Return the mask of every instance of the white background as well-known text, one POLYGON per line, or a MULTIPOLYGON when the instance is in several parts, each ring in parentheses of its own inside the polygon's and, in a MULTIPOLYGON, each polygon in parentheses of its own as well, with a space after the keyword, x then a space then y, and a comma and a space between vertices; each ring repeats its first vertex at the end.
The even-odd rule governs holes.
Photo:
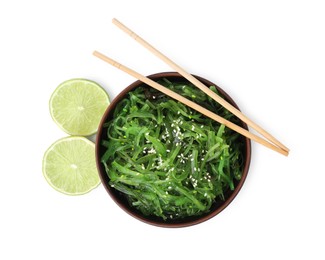
POLYGON ((1 136, 0 191, 0 259, 160 259, 324 259, 325 224, 324 199, 325 168, 324 163, 324 98, 321 92, 325 84, 325 39, 324 35, 325 9, 323 1, 168 1, 123 0, 109 1, 8 1, 0 0, 0 132, 1 136), (150 226, 132 218, 121 210, 110 198, 102 186, 83 196, 72 197, 58 193, 48 185, 42 174, 42 158, 46 149, 57 139, 66 136, 54 123, 49 115, 48 102, 51 94, 62 81, 76 77, 89 78, 101 84, 113 98, 134 79, 92 56, 92 52, 96 49, 146 75, 171 69, 118 29, 110 21, 116 17, 190 72, 210 79, 231 95, 244 113, 263 126, 292 150, 288 158, 254 143, 252 160, 248 178, 236 199, 220 214, 207 222, 189 228, 167 229, 150 226))

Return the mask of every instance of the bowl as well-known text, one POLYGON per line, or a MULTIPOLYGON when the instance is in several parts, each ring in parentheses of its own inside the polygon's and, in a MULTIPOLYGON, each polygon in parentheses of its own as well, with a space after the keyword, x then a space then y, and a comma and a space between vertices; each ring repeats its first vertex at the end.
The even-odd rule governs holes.
MULTIPOLYGON (((111 103, 106 110, 99 125, 96 141, 96 162, 100 178, 106 190, 115 203, 127 213, 133 217, 148 224, 161 227, 171 228, 192 226, 203 222, 210 219, 218 214, 228 206, 238 194, 244 183, 248 173, 251 157, 251 144, 249 139, 242 136, 240 137, 244 145, 242 149, 244 160, 242 174, 242 176, 240 180, 235 181, 233 190, 229 190, 224 194, 225 200, 215 200, 208 212, 198 216, 194 216, 177 219, 169 219, 165 220, 159 217, 153 216, 146 216, 134 207, 130 205, 124 194, 110 186, 109 183, 110 179, 105 170, 104 166, 101 162, 101 158, 106 150, 101 143, 106 138, 107 132, 104 126, 105 123, 113 118, 114 111, 117 105, 122 99, 126 97, 128 93, 143 84, 141 81, 136 81, 124 89, 111 103)), ((186 81, 181 75, 175 72, 163 72, 147 76, 154 81, 164 78, 170 81, 175 82, 186 81)), ((215 86, 218 92, 231 104, 239 110, 238 106, 228 94, 215 84, 201 77, 193 75, 206 86, 215 86)), ((248 130, 247 126, 244 122, 239 121, 240 126, 248 130)))

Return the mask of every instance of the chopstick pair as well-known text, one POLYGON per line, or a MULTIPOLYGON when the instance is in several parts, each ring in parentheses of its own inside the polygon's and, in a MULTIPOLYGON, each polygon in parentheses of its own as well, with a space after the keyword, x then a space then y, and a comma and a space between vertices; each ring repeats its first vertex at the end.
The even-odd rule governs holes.
POLYGON ((248 118, 237 109, 214 92, 208 88, 206 86, 167 57, 156 49, 142 38, 124 25, 115 18, 112 21, 115 25, 128 34, 134 39, 157 56, 193 84, 212 98, 221 105, 259 133, 267 139, 266 140, 227 120, 178 94, 139 73, 123 65, 99 52, 95 50, 93 54, 97 57, 134 77, 148 85, 188 106, 210 118, 222 124, 244 136, 288 157, 289 149, 269 133, 248 118))

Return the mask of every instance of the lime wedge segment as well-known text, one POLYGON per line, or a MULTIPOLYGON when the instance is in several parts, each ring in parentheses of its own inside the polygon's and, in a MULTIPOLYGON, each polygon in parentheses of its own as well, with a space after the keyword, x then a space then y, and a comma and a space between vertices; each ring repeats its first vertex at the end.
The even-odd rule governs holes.
POLYGON ((50 107, 50 112, 53 119, 63 131, 71 135, 88 136, 96 133, 101 119, 110 102, 109 97, 105 90, 95 82, 84 79, 71 79, 62 83, 56 88, 51 97, 49 105, 50 107))
POLYGON ((100 181, 96 166, 95 155, 95 144, 86 138, 82 137, 71 136, 60 139, 51 145, 45 153, 43 159, 43 175, 51 186, 58 191, 71 195, 79 195, 87 193, 99 185, 100 181))

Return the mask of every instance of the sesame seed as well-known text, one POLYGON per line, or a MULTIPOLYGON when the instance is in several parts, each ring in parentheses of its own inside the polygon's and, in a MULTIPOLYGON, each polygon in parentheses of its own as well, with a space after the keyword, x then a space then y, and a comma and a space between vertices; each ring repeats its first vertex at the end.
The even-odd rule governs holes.
POLYGON ((156 154, 156 150, 154 148, 150 148, 152 149, 148 150, 148 153, 151 154, 156 154))

